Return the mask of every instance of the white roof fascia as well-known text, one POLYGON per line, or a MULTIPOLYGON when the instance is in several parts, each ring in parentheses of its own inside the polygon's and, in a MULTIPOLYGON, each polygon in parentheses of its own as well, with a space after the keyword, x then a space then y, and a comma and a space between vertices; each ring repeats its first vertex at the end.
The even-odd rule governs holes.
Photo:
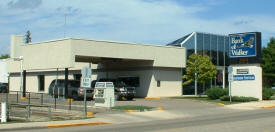
POLYGON ((183 42, 179 43, 181 44, 181 48, 183 44, 187 41, 193 36, 194 36, 196 32, 192 32, 192 34, 186 38, 183 42))

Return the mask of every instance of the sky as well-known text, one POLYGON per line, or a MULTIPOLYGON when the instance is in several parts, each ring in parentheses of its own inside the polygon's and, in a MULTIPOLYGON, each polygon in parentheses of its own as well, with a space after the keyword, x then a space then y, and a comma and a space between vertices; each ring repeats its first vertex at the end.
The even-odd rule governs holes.
POLYGON ((271 37, 275 37, 275 12, 274 8, 275 0, 0 0, 0 54, 9 54, 10 48, 10 37, 12 34, 25 35, 28 30, 31 32, 32 42, 37 42, 64 38, 65 37, 82 38, 103 40, 147 44, 164 45, 195 31, 227 35, 227 34, 245 32, 253 32, 255 31, 262 32, 262 44, 264 47, 271 37))

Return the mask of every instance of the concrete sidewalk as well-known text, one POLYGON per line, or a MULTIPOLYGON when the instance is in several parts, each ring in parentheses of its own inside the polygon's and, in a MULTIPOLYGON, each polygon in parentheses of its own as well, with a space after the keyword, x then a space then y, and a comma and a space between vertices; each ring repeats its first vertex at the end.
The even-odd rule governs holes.
POLYGON ((32 122, 16 123, 12 123, 0 124, 0 131, 16 130, 29 129, 45 129, 49 128, 66 127, 74 126, 93 125, 97 125, 118 124, 129 123, 140 122, 144 122, 156 120, 161 120, 178 118, 183 117, 164 110, 160 110, 162 111, 155 111, 137 112, 127 113, 96 115, 96 117, 94 118, 85 119, 77 120, 72 120, 58 121, 38 122, 32 122))
MULTIPOLYGON (((67 127, 71 125, 72 126, 77 126, 74 124, 79 124, 79 126, 85 124, 89 123, 93 123, 99 125, 101 125, 98 123, 105 124, 109 124, 112 122, 104 121, 103 119, 93 118, 88 118, 90 119, 74 120, 57 121, 39 122, 32 122, 16 123, 12 123, 0 124, 0 131, 16 130, 29 129, 39 129, 50 128, 51 126, 55 126, 59 125, 67 126, 67 127)), ((63 126, 59 126, 61 127, 63 126)))
POLYGON ((275 109, 275 100, 264 100, 262 101, 257 101, 253 102, 241 103, 237 104, 225 105, 225 108, 233 109, 246 110, 252 110, 266 108, 272 108, 274 107, 275 109))

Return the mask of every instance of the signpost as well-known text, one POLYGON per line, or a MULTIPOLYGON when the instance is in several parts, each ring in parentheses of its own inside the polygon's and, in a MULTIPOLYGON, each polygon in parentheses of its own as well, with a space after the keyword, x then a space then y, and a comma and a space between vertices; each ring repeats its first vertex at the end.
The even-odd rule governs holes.
POLYGON ((84 90, 84 115, 86 118, 87 114, 87 107, 86 98, 87 90, 85 89, 90 88, 91 88, 91 77, 92 71, 90 67, 83 67, 81 71, 82 75, 81 80, 81 86, 84 90))
POLYGON ((228 73, 229 87, 229 92, 230 102, 232 102, 232 98, 231 87, 231 83, 233 80, 233 69, 230 65, 228 68, 228 73))

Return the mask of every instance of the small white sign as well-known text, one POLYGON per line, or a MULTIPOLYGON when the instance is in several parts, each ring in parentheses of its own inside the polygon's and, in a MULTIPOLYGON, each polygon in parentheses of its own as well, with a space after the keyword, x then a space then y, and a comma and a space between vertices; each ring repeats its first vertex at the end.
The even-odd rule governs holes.
POLYGON ((90 88, 91 86, 91 78, 81 78, 81 87, 90 88))
POLYGON ((232 66, 228 66, 228 73, 232 73, 233 71, 233 67, 232 66))
POLYGON ((83 78, 87 78, 91 76, 92 72, 91 68, 89 67, 83 67, 81 71, 81 73, 83 78))
POLYGON ((233 74, 229 73, 228 75, 228 79, 229 81, 233 81, 233 74))

